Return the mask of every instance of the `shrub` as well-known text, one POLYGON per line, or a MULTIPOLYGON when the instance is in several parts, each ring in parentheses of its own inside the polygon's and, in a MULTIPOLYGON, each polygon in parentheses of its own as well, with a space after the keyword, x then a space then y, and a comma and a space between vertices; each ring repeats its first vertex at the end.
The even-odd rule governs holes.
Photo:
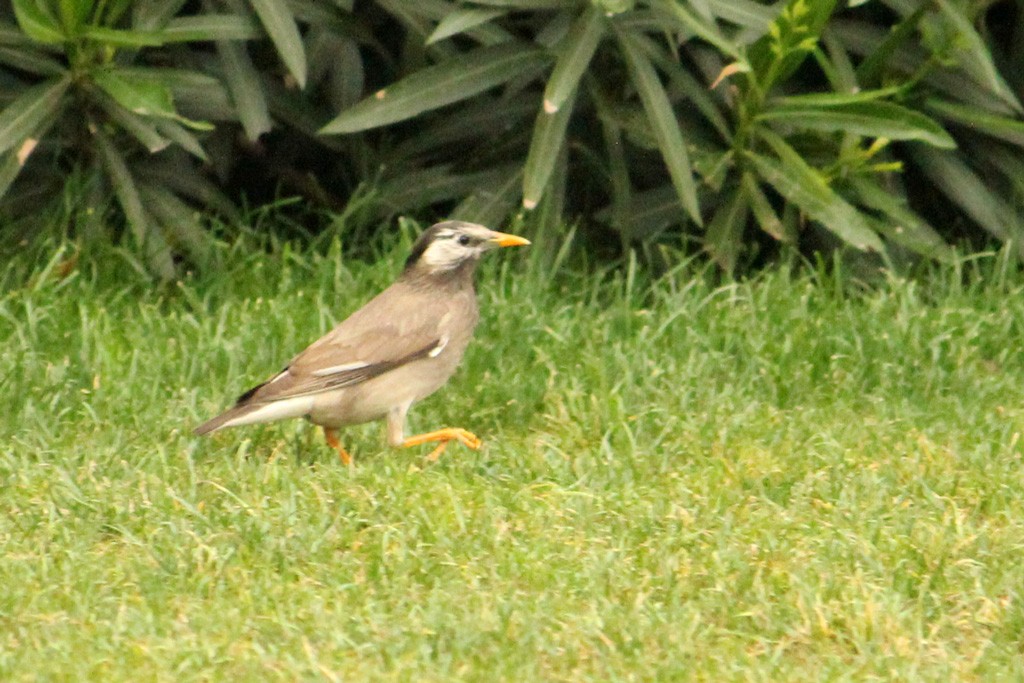
POLYGON ((342 0, 224 0, 202 4, 147 1, 15 0, 12 10, 0 10, 0 80, 13 95, 0 114, 0 192, 9 211, 36 205, 36 197, 58 191, 69 170, 75 169, 92 207, 111 189, 152 268, 168 277, 174 252, 200 258, 204 239, 193 206, 232 210, 221 191, 233 170, 262 166, 261 176, 322 206, 339 209, 362 187, 364 221, 402 212, 438 212, 496 225, 520 215, 544 232, 577 217, 610 228, 624 247, 682 233, 728 272, 766 250, 843 245, 884 256, 896 250, 944 259, 951 241, 994 238, 1024 249, 1024 126, 1018 94, 1024 84, 1024 25, 1020 3, 912 2, 889 0, 839 8, 834 0, 794 0, 769 6, 748 0, 593 0, 380 0, 355 8, 342 0))

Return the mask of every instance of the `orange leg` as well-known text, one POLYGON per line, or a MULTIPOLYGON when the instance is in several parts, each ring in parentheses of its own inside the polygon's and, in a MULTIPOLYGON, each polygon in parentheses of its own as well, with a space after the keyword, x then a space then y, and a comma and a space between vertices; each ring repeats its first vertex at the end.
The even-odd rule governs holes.
POLYGON ((445 450, 450 441, 457 440, 467 447, 474 450, 479 449, 482 443, 480 439, 467 430, 459 428, 446 428, 410 437, 404 440, 400 446, 409 447, 431 442, 439 442, 438 446, 426 457, 431 461, 436 461, 445 450))
POLYGON ((343 464, 350 467, 353 463, 352 456, 347 452, 341 444, 338 435, 338 430, 331 428, 323 427, 325 439, 330 446, 336 450, 343 464))

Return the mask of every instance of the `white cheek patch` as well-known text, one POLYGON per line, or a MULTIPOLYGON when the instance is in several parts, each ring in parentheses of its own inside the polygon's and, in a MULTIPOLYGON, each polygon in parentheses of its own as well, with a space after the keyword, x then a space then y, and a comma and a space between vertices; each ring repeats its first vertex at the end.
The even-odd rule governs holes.
POLYGON ((452 268, 456 266, 464 260, 466 256, 466 252, 464 247, 457 246, 452 240, 446 239, 434 241, 424 253, 421 258, 424 263, 431 268, 441 270, 452 268))

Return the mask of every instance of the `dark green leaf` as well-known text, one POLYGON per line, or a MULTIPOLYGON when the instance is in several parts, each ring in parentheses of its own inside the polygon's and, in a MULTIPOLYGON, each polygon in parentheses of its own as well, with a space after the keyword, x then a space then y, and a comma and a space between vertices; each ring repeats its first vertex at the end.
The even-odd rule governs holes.
POLYGON ((979 131, 994 137, 1005 140, 1020 146, 1024 146, 1024 121, 1018 120, 996 115, 974 106, 932 98, 925 103, 927 107, 944 119, 963 125, 969 129, 979 131))
POLYGON ((742 236, 748 219, 749 209, 747 198, 741 187, 736 187, 728 193, 728 197, 721 203, 708 225, 705 236, 705 246, 712 257, 725 272, 731 273, 735 268, 742 245, 742 236))
POLYGON ((162 30, 166 42, 179 42, 233 40, 253 40, 261 35, 259 25, 248 16, 204 14, 202 15, 177 17, 170 20, 162 30))
POLYGON ((595 7, 591 6, 585 10, 574 23, 560 46, 560 52, 553 71, 547 82, 544 95, 544 110, 549 113, 556 112, 575 91, 582 75, 586 71, 604 33, 605 22, 601 12, 595 7))
POLYGON ((155 81, 126 78, 113 69, 99 69, 91 74, 94 82, 120 105, 129 111, 142 116, 154 116, 173 117, 177 115, 173 105, 172 95, 169 88, 155 81))
POLYGON ((197 210, 185 203, 161 186, 145 184, 138 184, 139 192, 146 204, 146 208, 165 228, 174 242, 192 256, 194 261, 202 263, 208 260, 212 243, 210 236, 200 226, 200 214, 197 210))
POLYGON ((24 48, 0 47, 0 64, 6 64, 18 70, 31 74, 48 77, 63 75, 66 71, 62 64, 37 50, 24 48))
POLYGON ((496 184, 506 178, 510 169, 507 167, 479 172, 462 174, 452 173, 450 166, 446 165, 402 174, 401 176, 381 184, 377 194, 381 203, 395 213, 423 207, 438 202, 464 198, 479 187, 496 184))
POLYGON ((742 188, 746 195, 749 207, 759 227, 766 233, 778 241, 786 243, 795 243, 796 235, 791 232, 787 232, 786 227, 780 219, 752 173, 747 172, 743 174, 741 181, 742 188))
POLYGON ((304 47, 293 14, 287 3, 277 0, 249 0, 276 48, 280 57, 297 83, 300 89, 305 87, 307 66, 304 47))
POLYGON ((805 104, 797 96, 771 103, 768 109, 758 116, 756 120, 781 122, 794 128, 844 132, 873 137, 881 137, 897 140, 919 140, 940 148, 951 149, 956 146, 951 136, 934 120, 920 113, 889 102, 853 102, 830 105, 820 104, 822 97, 817 97, 817 103, 805 104))
POLYGON ((255 141, 263 134, 271 130, 272 125, 267 102, 258 73, 252 63, 243 45, 230 41, 218 41, 216 45, 224 70, 224 77, 234 105, 236 114, 240 120, 248 138, 255 141))
POLYGON ((573 0, 473 0, 474 4, 488 6, 500 7, 520 10, 569 9, 581 3, 573 0))
POLYGON ((506 14, 506 10, 498 9, 484 9, 470 8, 456 10, 445 15, 425 42, 429 45, 461 33, 481 25, 506 14))
POLYGON ((521 169, 512 167, 504 178, 496 178, 494 183, 484 186, 477 186, 470 195, 457 206, 450 214, 451 218, 491 226, 500 226, 515 209, 520 190, 521 169))
POLYGON ((1024 245, 1021 240, 1022 227, 1019 216, 987 182, 970 168, 965 162, 950 154, 945 154, 924 145, 914 145, 911 150, 918 166, 946 196, 950 200, 959 206, 985 230, 1003 241, 1013 238, 1019 251, 1024 245))
POLYGON ((879 226, 890 239, 920 254, 945 261, 952 257, 953 252, 930 224, 910 209, 903 199, 878 185, 876 181, 861 177, 854 177, 850 181, 861 203, 884 214, 889 220, 879 222, 879 226))
POLYGON ((207 156, 198 138, 178 123, 169 119, 156 119, 153 123, 159 133, 180 146, 194 156, 201 160, 206 161, 207 156))
MULTIPOLYGON (((671 23, 677 24, 715 47, 724 54, 738 61, 743 61, 742 55, 734 43, 722 35, 717 26, 694 14, 682 3, 672 0, 657 0, 653 5, 671 23)), ((668 22, 661 21, 663 25, 668 22)))
POLYGON ((92 42, 112 47, 133 48, 138 48, 160 46, 168 42, 167 35, 160 31, 138 31, 114 29, 102 26, 89 25, 82 30, 81 35, 92 42))
POLYGON ((6 108, 0 114, 0 153, 22 144, 44 121, 56 113, 62 107, 65 92, 69 84, 69 78, 60 78, 28 88, 6 108))
POLYGON ((464 55, 421 70, 365 99, 341 114, 321 129, 322 134, 352 133, 404 120, 420 114, 473 96, 507 81, 538 69, 548 60, 541 49, 521 43, 516 43, 478 49, 464 55))
POLYGON ((776 135, 763 130, 762 137, 773 147, 778 159, 748 152, 748 156, 758 172, 762 180, 770 185, 785 198, 844 241, 860 250, 882 251, 883 245, 864 217, 852 206, 835 193, 820 173, 805 162, 797 152, 776 135))
POLYGON ((1021 104, 1000 74, 993 61, 992 52, 978 33, 971 22, 965 15, 965 9, 962 3, 953 4, 948 0, 935 0, 940 10, 958 31, 958 43, 962 48, 962 67, 991 92, 1018 112, 1022 111, 1021 104))
POLYGON ((156 153, 166 148, 171 143, 168 139, 160 134, 150 121, 120 105, 109 96, 96 96, 96 100, 107 113, 111 120, 138 140, 151 153, 156 153))
POLYGON ((533 135, 523 173, 523 206, 528 210, 536 207, 547 185, 559 154, 564 144, 566 129, 571 116, 575 98, 573 97, 562 107, 553 113, 547 113, 546 107, 539 112, 533 128, 533 135))
POLYGON ((671 105, 657 74, 641 48, 632 36, 620 31, 619 38, 630 69, 634 84, 640 96, 674 186, 684 207, 696 224, 702 224, 691 165, 684 140, 671 105))
POLYGON ((112 142, 99 133, 95 139, 116 196, 139 247, 143 249, 148 265, 161 279, 168 280, 173 279, 175 271, 170 249, 157 227, 151 223, 147 215, 137 187, 127 164, 112 142))
POLYGON ((13 0, 13 7, 16 19, 21 30, 33 40, 43 43, 61 43, 67 39, 56 18, 46 11, 34 0, 13 0))

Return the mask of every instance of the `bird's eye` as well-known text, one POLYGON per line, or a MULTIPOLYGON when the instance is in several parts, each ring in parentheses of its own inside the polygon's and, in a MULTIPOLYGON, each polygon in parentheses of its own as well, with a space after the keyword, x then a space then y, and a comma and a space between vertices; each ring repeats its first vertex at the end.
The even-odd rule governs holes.
POLYGON ((469 236, 465 234, 460 234, 457 240, 459 245, 464 246, 468 246, 471 240, 469 236))

